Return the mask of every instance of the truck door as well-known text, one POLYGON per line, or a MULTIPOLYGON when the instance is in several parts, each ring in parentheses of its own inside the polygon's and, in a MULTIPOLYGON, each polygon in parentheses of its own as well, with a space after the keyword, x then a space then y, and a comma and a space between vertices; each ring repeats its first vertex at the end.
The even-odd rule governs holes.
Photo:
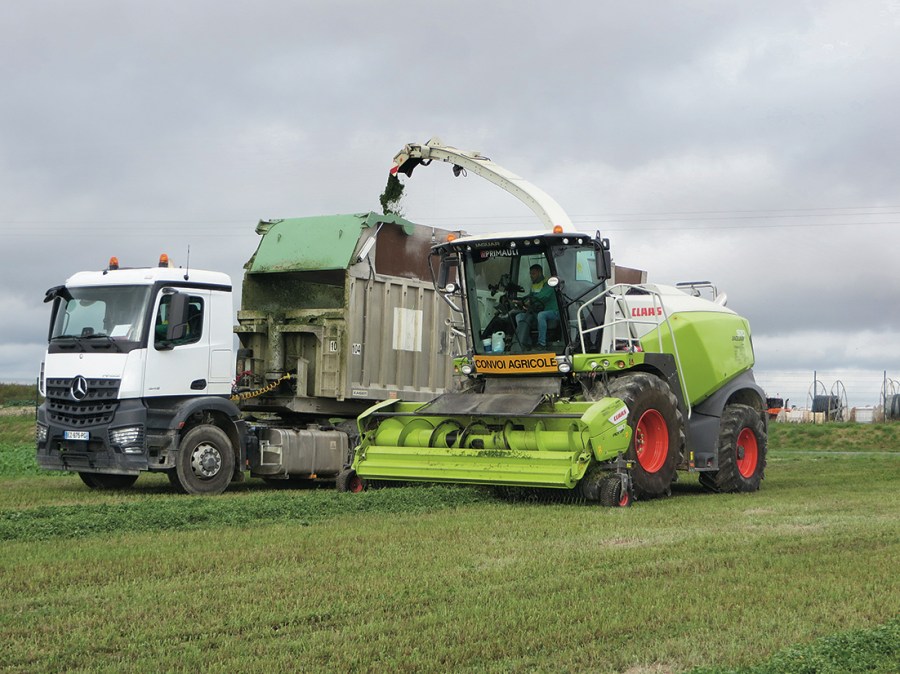
POLYGON ((172 294, 160 293, 156 300, 153 325, 149 339, 144 376, 144 395, 149 397, 197 395, 207 393, 209 384, 210 316, 210 291, 191 289, 188 293, 188 311, 185 329, 180 337, 170 341, 166 341, 166 330, 171 318, 169 310, 172 294))

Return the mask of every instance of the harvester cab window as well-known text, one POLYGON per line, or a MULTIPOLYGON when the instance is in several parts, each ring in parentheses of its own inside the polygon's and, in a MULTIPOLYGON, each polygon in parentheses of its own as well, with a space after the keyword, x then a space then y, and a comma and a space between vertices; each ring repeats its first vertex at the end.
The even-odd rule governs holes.
POLYGON ((502 241, 465 253, 469 261, 465 264, 467 293, 476 353, 500 353, 511 350, 521 350, 524 346, 516 342, 516 315, 523 312, 521 299, 532 291, 531 267, 537 265, 541 269, 543 278, 548 279, 551 274, 545 246, 535 240, 514 243, 502 241))
MULTIPOLYGON (((598 278, 596 270, 596 258, 597 252, 593 247, 559 246, 553 249, 554 264, 560 283, 559 287, 561 311, 568 326, 570 344, 580 344, 580 338, 578 334, 578 313, 580 308, 585 307, 581 312, 582 325, 586 328, 593 328, 602 324, 605 311, 604 301, 595 299, 605 288, 604 279, 598 278)), ((590 333, 588 350, 594 350, 594 344, 599 338, 599 332, 590 333)))

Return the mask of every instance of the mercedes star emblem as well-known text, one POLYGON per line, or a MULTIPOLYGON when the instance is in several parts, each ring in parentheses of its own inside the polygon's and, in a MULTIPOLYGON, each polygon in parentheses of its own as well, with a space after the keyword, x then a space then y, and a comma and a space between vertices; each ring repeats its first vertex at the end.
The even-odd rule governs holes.
POLYGON ((87 396, 88 390, 88 386, 86 378, 79 375, 73 379, 70 391, 72 398, 78 401, 82 400, 87 396))

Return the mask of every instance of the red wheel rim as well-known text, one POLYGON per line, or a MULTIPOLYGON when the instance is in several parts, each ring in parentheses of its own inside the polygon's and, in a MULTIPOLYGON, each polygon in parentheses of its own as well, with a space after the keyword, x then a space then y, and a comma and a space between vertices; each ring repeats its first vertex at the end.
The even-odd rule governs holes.
POLYGON ((637 460, 646 473, 655 473, 663 466, 668 455, 669 436, 666 421, 657 409, 649 409, 643 413, 636 426, 634 444, 637 460))
POLYGON ((364 486, 361 478, 357 474, 353 474, 348 481, 348 491, 352 493, 358 493, 362 492, 364 486))
POLYGON ((756 436, 750 428, 743 428, 738 436, 737 445, 737 467, 741 476, 745 478, 749 478, 753 476, 756 470, 758 461, 758 444, 756 436))
POLYGON ((620 496, 619 503, 619 507, 628 507, 630 500, 630 496, 627 491, 623 490, 620 496))

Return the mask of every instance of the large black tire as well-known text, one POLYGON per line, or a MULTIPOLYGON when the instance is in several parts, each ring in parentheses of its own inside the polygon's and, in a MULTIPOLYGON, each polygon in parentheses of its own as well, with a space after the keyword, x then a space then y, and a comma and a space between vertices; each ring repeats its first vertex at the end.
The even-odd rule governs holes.
POLYGON ((632 431, 632 439, 625 457, 633 461, 632 476, 633 493, 635 497, 660 495, 668 492, 675 477, 685 444, 683 417, 678 407, 677 400, 667 383, 654 375, 643 373, 628 373, 614 379, 609 383, 608 395, 622 400, 629 409, 628 423, 632 431))
POLYGON ((103 490, 120 490, 130 488, 139 477, 135 475, 130 475, 108 474, 79 472, 79 476, 84 484, 92 489, 103 490))
POLYGON ((366 485, 363 479, 351 468, 347 468, 340 472, 336 480, 336 489, 340 492, 359 493, 365 490, 366 485))
POLYGON ((221 429, 215 426, 205 424, 194 427, 186 434, 181 441, 174 471, 170 472, 170 480, 182 493, 212 495, 222 493, 228 486, 234 473, 235 459, 234 449, 226 433, 221 429))
POLYGON ((725 407, 721 418, 718 442, 718 471, 700 472, 699 481, 704 487, 713 491, 723 493, 757 491, 764 476, 767 451, 767 431, 761 416, 754 408, 741 404, 733 404, 725 407))

